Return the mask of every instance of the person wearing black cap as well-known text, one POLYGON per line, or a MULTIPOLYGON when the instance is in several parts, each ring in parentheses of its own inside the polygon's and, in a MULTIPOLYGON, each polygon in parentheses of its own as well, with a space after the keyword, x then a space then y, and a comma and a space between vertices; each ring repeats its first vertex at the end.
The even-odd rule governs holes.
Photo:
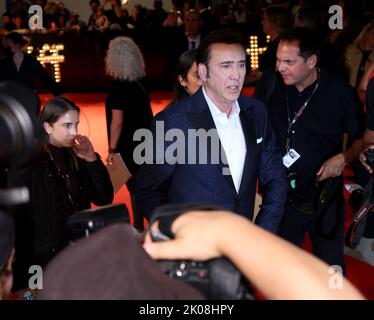
POLYGON ((204 299, 201 293, 194 288, 178 280, 172 279, 162 272, 157 263, 150 258, 142 248, 141 242, 130 225, 122 223, 117 223, 99 230, 89 237, 78 240, 74 245, 66 248, 57 256, 53 259, 44 272, 43 290, 37 291, 36 300, 62 300, 66 299, 77 300, 85 299, 94 300, 115 300, 119 299, 134 300, 192 300, 200 300, 204 299))
POLYGON ((0 300, 7 299, 11 289, 13 281, 12 270, 12 265, 14 254, 14 242, 15 236, 14 223, 12 217, 8 214, 0 210, 0 300))

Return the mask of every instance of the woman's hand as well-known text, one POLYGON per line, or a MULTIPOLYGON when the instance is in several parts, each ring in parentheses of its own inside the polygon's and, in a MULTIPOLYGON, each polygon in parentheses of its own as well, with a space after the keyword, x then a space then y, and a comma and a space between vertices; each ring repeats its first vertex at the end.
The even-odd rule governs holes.
POLYGON ((88 137, 80 135, 77 135, 73 149, 76 155, 86 161, 91 162, 98 160, 93 147, 88 137))
POLYGON ((114 153, 110 153, 112 152, 108 153, 107 159, 106 160, 109 165, 112 165, 113 161, 113 157, 114 153))

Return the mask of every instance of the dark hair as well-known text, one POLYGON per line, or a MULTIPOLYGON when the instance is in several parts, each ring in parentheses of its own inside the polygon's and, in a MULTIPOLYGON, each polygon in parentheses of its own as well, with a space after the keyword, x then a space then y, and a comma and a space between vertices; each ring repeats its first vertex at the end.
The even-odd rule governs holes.
POLYGON ((7 16, 11 18, 12 16, 12 14, 8 11, 4 12, 2 15, 2 17, 7 16))
POLYGON ((199 64, 201 63, 207 66, 210 58, 210 47, 214 44, 218 43, 231 44, 238 44, 242 46, 244 51, 247 45, 247 41, 246 40, 241 33, 234 29, 229 29, 220 29, 212 32, 207 36, 203 39, 198 49, 196 59, 196 63, 199 64))
POLYGON ((268 19, 272 25, 276 26, 276 28, 282 30, 287 29, 289 26, 290 28, 288 11, 285 7, 273 5, 264 9, 263 12, 268 18, 268 19))
POLYGON ((48 101, 39 116, 41 123, 48 122, 46 123, 52 124, 58 121, 58 120, 62 115, 68 111, 73 110, 78 112, 79 114, 80 110, 79 107, 76 105, 70 100, 64 96, 58 96, 48 101))
POLYGON ((321 46, 321 41, 318 37, 316 33, 309 29, 304 27, 296 27, 290 29, 286 31, 281 35, 279 40, 286 42, 297 42, 299 49, 299 54, 305 61, 313 55, 317 55, 317 60, 320 56, 321 46))
MULTIPOLYGON (((325 37, 327 32, 326 30, 327 28, 327 23, 326 18, 324 14, 324 8, 318 5, 308 5, 310 6, 305 6, 299 9, 297 16, 298 20, 302 23, 302 26, 319 33, 323 37, 325 37)), ((327 13, 327 8, 326 11, 327 13)))
POLYGON ((23 36, 17 32, 11 32, 5 36, 6 41, 7 40, 10 40, 14 42, 16 44, 20 44, 21 46, 25 46, 28 42, 25 38, 21 37, 23 36))
POLYGON ((181 76, 185 80, 189 71, 192 65, 196 60, 197 49, 191 49, 181 54, 178 59, 176 70, 176 75, 177 77, 176 82, 174 88, 174 100, 173 102, 179 101, 189 96, 189 94, 186 90, 180 83, 177 76, 181 76))

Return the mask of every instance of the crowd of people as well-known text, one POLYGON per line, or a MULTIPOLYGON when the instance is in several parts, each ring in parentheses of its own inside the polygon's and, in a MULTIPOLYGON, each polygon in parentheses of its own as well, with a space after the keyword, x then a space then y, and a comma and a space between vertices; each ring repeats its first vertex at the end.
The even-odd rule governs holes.
MULTIPOLYGON (((14 210, 14 224, 7 214, 0 211, 0 229, 7 228, 0 235, 0 297, 6 297, 10 290, 13 257, 15 253, 13 292, 27 288, 29 265, 47 266, 46 291, 38 294, 39 298, 131 298, 131 290, 116 289, 104 296, 90 295, 89 282, 95 282, 82 267, 72 281, 71 274, 77 265, 89 263, 105 242, 122 232, 138 261, 150 273, 148 298, 160 298, 159 282, 173 288, 172 284, 157 276, 154 266, 144 254, 144 249, 155 259, 188 259, 205 260, 221 256, 227 256, 254 286, 268 298, 307 299, 363 299, 362 295, 344 278, 344 291, 332 291, 326 283, 329 266, 337 266, 346 274, 344 258, 344 226, 346 210, 343 195, 343 172, 348 165, 363 166, 364 178, 355 170, 355 177, 363 187, 373 170, 365 162, 364 151, 373 147, 374 29, 370 16, 363 14, 360 21, 350 9, 351 1, 344 1, 344 29, 328 32, 325 27, 327 16, 317 22, 316 15, 323 18, 328 0, 311 6, 297 2, 287 8, 281 0, 278 6, 269 6, 262 10, 262 2, 235 1, 230 10, 220 2, 211 8, 211 1, 198 1, 195 8, 191 2, 174 1, 175 10, 167 15, 160 0, 155 0, 153 9, 142 13, 141 6, 135 6, 136 13, 127 19, 119 1, 109 1, 110 11, 106 10, 105 2, 90 0, 91 15, 86 29, 137 27, 141 21, 167 27, 185 25, 186 35, 175 65, 174 100, 162 111, 153 117, 150 101, 150 94, 143 54, 132 38, 120 35, 111 40, 106 52, 105 71, 112 81, 104 104, 108 138, 108 153, 106 161, 110 166, 115 153, 120 153, 132 176, 126 183, 131 196, 135 230, 144 231, 144 219, 150 221, 160 205, 205 204, 218 208, 213 212, 187 213, 169 222, 167 234, 173 240, 154 244, 150 233, 157 225, 151 224, 145 234, 144 248, 131 230, 117 226, 90 238, 70 247, 66 221, 74 212, 90 208, 91 203, 101 206, 113 203, 113 189, 107 169, 88 138, 78 133, 80 109, 74 102, 61 94, 61 90, 36 60, 23 53, 24 40, 18 32, 5 35, 11 55, 0 62, 0 81, 13 81, 34 91, 36 79, 40 77, 48 83, 56 97, 47 102, 41 111, 35 110, 45 134, 45 149, 38 159, 24 167, 8 171, 8 180, 29 187, 30 202, 14 210), (269 48, 260 60, 260 68, 249 73, 247 66, 247 40, 239 30, 219 26, 256 19, 259 14, 264 33, 270 36, 269 48), (142 142, 153 161, 140 161, 133 152, 140 144, 133 136, 138 129, 145 129, 153 137, 157 137, 160 123, 167 137, 142 142), (254 97, 243 96, 242 89, 248 81, 257 84, 254 97), (312 254, 301 251, 307 231, 312 243, 312 254), (256 192, 263 196, 259 214, 254 215, 256 192), (65 269, 54 282, 54 269, 65 269), (62 283, 69 284, 69 290, 59 292, 62 283), (191 132, 198 132, 196 141, 190 141, 191 132), (86 255, 79 255, 79 250, 88 250, 86 255)), ((62 3, 48 3, 44 5, 47 25, 69 19, 69 12, 62 3)), ((127 269, 115 269, 118 284, 125 284, 127 269)), ((116 256, 117 243, 104 257, 103 266, 116 256)), ((202 298, 199 293, 188 291, 188 297, 202 298)), ((171 289, 169 296, 184 298, 171 289)), ((371 238, 369 218, 366 236, 371 238)), ((105 287, 108 276, 97 286, 105 287)), ((20 11, 22 1, 16 1, 16 8, 20 11)), ((4 23, 12 31, 11 22, 4 23)), ((98 277, 96 268, 91 276, 98 277)))

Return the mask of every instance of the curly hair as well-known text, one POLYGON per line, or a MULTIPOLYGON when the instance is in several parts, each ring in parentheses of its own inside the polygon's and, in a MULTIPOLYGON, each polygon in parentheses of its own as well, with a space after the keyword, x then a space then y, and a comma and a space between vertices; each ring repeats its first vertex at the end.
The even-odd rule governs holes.
POLYGON ((110 41, 105 60, 106 70, 106 74, 117 80, 123 80, 134 81, 138 80, 142 78, 146 75, 145 70, 145 65, 143 56, 139 48, 131 38, 122 36, 120 36, 110 41))

